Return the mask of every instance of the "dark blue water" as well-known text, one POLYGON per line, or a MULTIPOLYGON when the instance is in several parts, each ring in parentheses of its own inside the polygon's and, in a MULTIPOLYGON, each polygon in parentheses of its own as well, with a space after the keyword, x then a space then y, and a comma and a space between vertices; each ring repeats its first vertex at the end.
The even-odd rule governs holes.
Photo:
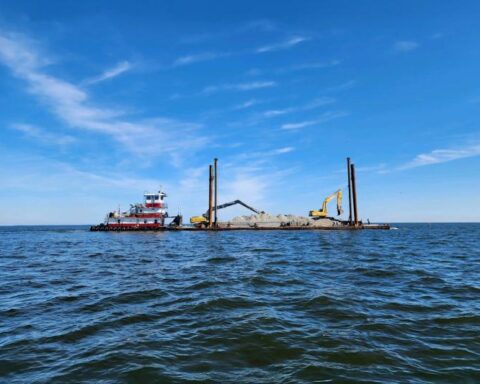
POLYGON ((404 224, 391 231, 333 232, 286 231, 201 233, 90 233, 83 227, 0 227, 0 382, 11 383, 293 383, 327 382, 402 383, 480 383, 480 224, 404 224))

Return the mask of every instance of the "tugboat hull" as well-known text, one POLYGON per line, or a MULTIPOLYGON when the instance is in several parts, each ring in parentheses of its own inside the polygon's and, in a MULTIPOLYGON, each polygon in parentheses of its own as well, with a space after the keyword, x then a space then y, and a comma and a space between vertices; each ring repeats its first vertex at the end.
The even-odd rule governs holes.
POLYGON ((95 232, 100 231, 113 231, 117 232, 130 231, 161 231, 166 229, 166 226, 156 225, 142 225, 130 224, 132 225, 126 224, 102 224, 98 225, 92 226, 91 225, 90 230, 95 232))

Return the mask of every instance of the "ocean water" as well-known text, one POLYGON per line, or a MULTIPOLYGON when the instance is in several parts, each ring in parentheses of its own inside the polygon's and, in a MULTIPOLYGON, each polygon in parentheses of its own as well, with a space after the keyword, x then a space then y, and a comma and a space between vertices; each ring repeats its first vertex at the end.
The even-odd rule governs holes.
POLYGON ((480 383, 480 224, 399 224, 397 230, 352 232, 292 231, 197 233, 89 233, 86 227, 0 227, 0 383, 198 383, 480 383))

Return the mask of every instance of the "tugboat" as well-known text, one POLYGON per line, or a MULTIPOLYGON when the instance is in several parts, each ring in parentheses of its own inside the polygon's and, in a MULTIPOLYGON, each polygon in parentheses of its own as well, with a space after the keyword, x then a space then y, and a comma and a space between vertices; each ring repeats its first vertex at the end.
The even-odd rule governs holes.
POLYGON ((164 199, 167 195, 165 192, 159 191, 155 193, 144 193, 144 202, 130 205, 129 211, 120 213, 120 209, 108 213, 105 218, 104 223, 91 227, 90 231, 124 231, 147 230, 160 230, 165 229, 165 218, 168 218, 167 205, 164 199))

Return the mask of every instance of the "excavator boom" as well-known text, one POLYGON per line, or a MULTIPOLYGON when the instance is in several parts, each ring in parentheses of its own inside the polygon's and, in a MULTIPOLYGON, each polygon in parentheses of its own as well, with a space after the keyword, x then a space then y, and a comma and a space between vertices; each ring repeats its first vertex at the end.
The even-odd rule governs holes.
MULTIPOLYGON (((234 200, 234 201, 222 204, 217 206, 217 209, 221 209, 226 208, 233 205, 237 204, 241 205, 257 214, 259 214, 263 212, 259 211, 243 202, 240 200, 234 200)), ((207 212, 203 215, 208 215, 208 210, 207 212)), ((213 211, 215 211, 215 207, 213 207, 213 211)))
MULTIPOLYGON (((235 201, 225 203, 217 206, 217 210, 229 207, 238 204, 243 206, 249 210, 257 214, 264 213, 264 211, 259 211, 245 203, 240 200, 233 200, 235 201)), ((209 211, 207 211, 201 216, 197 216, 191 217, 190 222, 193 224, 203 224, 208 222, 209 215, 209 211)), ((213 207, 212 211, 214 212, 215 211, 215 207, 213 207)))

